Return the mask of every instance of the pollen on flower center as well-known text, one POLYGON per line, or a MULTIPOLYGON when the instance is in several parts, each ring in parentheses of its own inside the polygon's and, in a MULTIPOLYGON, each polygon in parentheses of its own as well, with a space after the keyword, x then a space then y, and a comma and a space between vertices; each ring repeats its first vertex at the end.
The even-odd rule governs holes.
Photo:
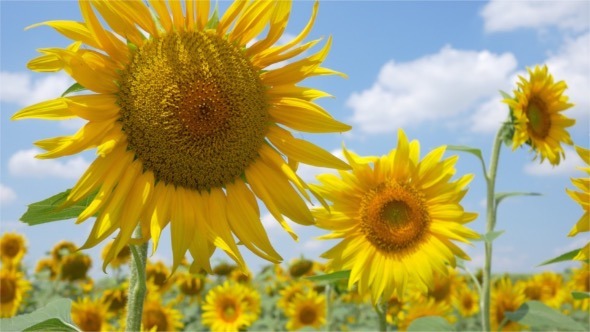
POLYGON ((121 110, 121 120, 129 147, 142 162, 145 169, 153 171, 157 180, 196 190, 206 190, 223 186, 230 183, 243 174, 248 165, 258 157, 258 151, 264 140, 269 121, 266 93, 258 72, 237 46, 218 36, 200 31, 173 33, 150 40, 137 50, 126 69, 122 72, 118 100, 121 110))
POLYGON ((234 321, 237 317, 237 311, 236 306, 234 302, 229 300, 225 303, 224 303, 222 311, 223 319, 227 321, 234 321))
POLYGON ((536 137, 540 138, 544 138, 548 136, 551 125, 551 119, 549 114, 547 114, 546 109, 545 103, 537 98, 531 100, 526 111, 527 116, 529 120, 529 126, 532 132, 536 137))
POLYGON ((367 193, 362 199, 360 212, 361 220, 361 228, 367 240, 382 252, 393 253, 403 253, 417 249, 417 244, 419 244, 427 230, 431 220, 421 195, 409 184, 392 181, 381 185, 367 193))

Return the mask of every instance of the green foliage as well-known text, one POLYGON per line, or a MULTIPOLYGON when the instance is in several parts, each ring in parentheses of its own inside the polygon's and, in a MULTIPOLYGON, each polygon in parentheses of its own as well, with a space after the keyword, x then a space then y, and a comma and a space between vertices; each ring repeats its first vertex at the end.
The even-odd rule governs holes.
POLYGON ((496 193, 494 198, 495 198, 496 205, 497 207, 500 203, 500 202, 509 197, 520 196, 541 196, 541 194, 540 193, 530 192, 498 192, 500 193, 496 193))
POLYGON ((573 298, 576 300, 581 300, 590 298, 590 292, 583 292, 575 291, 571 293, 573 298))
POLYGON ((67 90, 62 93, 61 97, 64 97, 69 94, 86 90, 88 90, 80 84, 76 82, 77 83, 72 84, 67 90))
POLYGON ((544 262, 537 266, 549 265, 548 264, 572 260, 579 252, 582 248, 578 248, 563 254, 557 257, 548 260, 544 262))
POLYGON ((345 270, 347 271, 340 271, 328 274, 312 276, 306 278, 308 279, 319 283, 334 283, 343 280, 348 280, 350 276, 350 270, 345 270))
POLYGON ((92 201, 97 193, 93 193, 79 202, 70 206, 63 208, 59 208, 64 203, 71 190, 69 189, 65 191, 38 202, 29 205, 27 210, 20 219, 22 221, 31 226, 55 221, 71 219, 77 217, 92 201))
POLYGON ((219 23, 219 16, 217 4, 211 17, 207 23, 205 27, 205 29, 216 29, 219 23))
POLYGON ((537 301, 528 301, 522 305, 519 309, 513 312, 505 312, 505 317, 509 320, 514 321, 533 328, 545 330, 554 329, 561 331, 566 330, 570 330, 581 331, 586 330, 584 326, 569 317, 564 315, 558 311, 549 307, 541 302, 537 301))
POLYGON ((407 330, 410 331, 456 331, 444 318, 437 316, 429 316, 427 317, 422 317, 415 320, 410 324, 407 330))
POLYGON ((459 145, 448 145, 446 150, 455 151, 466 152, 471 154, 477 157, 480 161, 482 166, 483 172, 483 174, 487 176, 486 168, 482 153, 480 149, 467 146, 459 145))
POLYGON ((505 230, 501 230, 497 231, 491 231, 485 234, 481 234, 481 238, 477 239, 474 239, 474 241, 482 241, 486 242, 491 243, 497 238, 505 232, 505 230))
POLYGON ((3 331, 80 331, 74 324, 71 319, 70 313, 71 311, 71 300, 62 298, 54 301, 39 309, 31 313, 18 316, 8 319, 0 319, 0 325, 3 331))

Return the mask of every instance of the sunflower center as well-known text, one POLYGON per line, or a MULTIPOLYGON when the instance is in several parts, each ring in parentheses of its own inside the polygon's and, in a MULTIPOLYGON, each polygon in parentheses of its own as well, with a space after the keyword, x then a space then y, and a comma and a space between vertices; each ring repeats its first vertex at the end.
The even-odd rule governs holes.
POLYGON ((73 254, 65 257, 63 262, 61 265, 61 279, 70 281, 81 280, 86 278, 87 272, 91 266, 90 260, 85 256, 73 254))
POLYGON ((300 322, 304 325, 312 325, 315 321, 317 318, 317 312, 314 308, 310 307, 303 307, 300 312, 299 316, 300 322))
POLYGON ((244 171, 258 156, 258 150, 263 143, 269 122, 268 105, 264 86, 259 77, 259 73, 237 46, 215 35, 200 31, 172 33, 165 36, 152 39, 137 50, 128 66, 121 74, 118 102, 121 108, 121 120, 129 147, 142 162, 145 168, 155 174, 156 179, 187 188, 202 190, 224 186, 242 175, 244 171))
POLYGON ((16 257, 19 252, 21 248, 20 243, 16 240, 10 240, 6 241, 3 241, 1 246, 2 252, 2 256, 10 257, 11 258, 16 257))
POLYGON ((221 308, 221 312, 223 320, 227 322, 231 322, 235 321, 238 315, 238 311, 236 303, 231 299, 226 299, 222 304, 221 308))
POLYGON ((531 130, 535 136, 541 138, 545 138, 549 134, 549 130, 551 126, 551 121, 550 116, 547 112, 545 103, 541 100, 536 98, 531 100, 526 111, 527 117, 529 120, 529 126, 531 130))
POLYGON ((152 330, 155 326, 157 331, 168 331, 172 329, 168 326, 168 322, 166 314, 162 310, 154 309, 148 309, 144 314, 145 319, 143 321, 144 326, 146 330, 152 330))
POLYGON ((0 303, 4 304, 9 303, 11 303, 16 297, 17 286, 15 280, 7 278, 1 278, 0 281, 0 303))
POLYGON ((362 198, 360 211, 361 221, 361 228, 368 241, 383 252, 390 253, 403 253, 409 250, 415 250, 427 232, 430 222, 430 218, 422 195, 409 184, 392 181, 382 184, 368 193, 362 198))
POLYGON ((103 319, 100 313, 93 311, 89 310, 80 315, 80 320, 77 322, 82 331, 102 331, 102 323, 103 319))
POLYGON ((468 296, 463 296, 462 301, 463 308, 467 309, 465 310, 470 310, 473 308, 474 304, 474 300, 470 295, 468 296))

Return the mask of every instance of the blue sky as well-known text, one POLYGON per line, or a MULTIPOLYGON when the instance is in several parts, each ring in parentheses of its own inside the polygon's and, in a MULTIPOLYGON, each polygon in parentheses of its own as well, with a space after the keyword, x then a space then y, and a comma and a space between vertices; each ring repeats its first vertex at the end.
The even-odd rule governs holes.
MULTIPOLYGON (((325 77, 309 79, 303 84, 325 90, 336 97, 318 102, 337 118, 352 125, 354 130, 346 134, 323 135, 297 134, 337 154, 342 144, 362 155, 383 155, 394 147, 397 128, 403 128, 411 139, 420 139, 423 154, 435 147, 446 144, 465 144, 481 148, 487 159, 495 131, 506 116, 507 109, 500 101, 498 90, 512 91, 518 75, 522 75, 528 66, 547 64, 557 80, 565 80, 570 88, 565 92, 577 106, 564 113, 578 121, 570 131, 575 144, 589 147, 590 92, 590 1, 399 2, 395 1, 325 1, 320 3, 319 16, 309 38, 333 36, 333 44, 325 66, 347 73, 348 79, 325 77)), ((92 221, 79 225, 67 220, 29 228, 17 221, 28 205, 71 187, 93 158, 93 152, 56 160, 35 160, 32 142, 44 138, 75 133, 81 121, 51 122, 30 120, 11 123, 10 116, 25 105, 59 96, 72 82, 65 74, 39 74, 26 71, 26 62, 38 54, 34 49, 67 45, 71 42, 46 26, 24 31, 25 26, 48 20, 82 20, 77 3, 69 1, 3 1, 1 5, 1 133, 0 172, 1 232, 18 231, 28 238, 29 252, 24 261, 31 267, 59 240, 66 239, 82 244, 88 235, 92 221)), ((543 193, 542 197, 520 197, 505 201, 500 207, 497 228, 507 231, 496 241, 494 263, 495 272, 534 272, 537 264, 560 253, 579 247, 588 241, 588 236, 565 237, 569 230, 582 214, 582 209, 565 194, 565 187, 571 187, 570 177, 580 177, 583 173, 575 169, 583 163, 568 146, 566 161, 554 168, 533 162, 527 148, 513 151, 503 148, 496 191, 526 191, 543 193)), ((296 244, 264 210, 263 219, 274 246, 286 261, 301 255, 315 259, 333 243, 314 239, 323 231, 312 227, 296 227, 301 240, 296 244)), ((460 155, 457 174, 473 173, 477 176, 463 202, 466 209, 484 214, 485 186, 478 162, 469 155, 460 155)), ((311 13, 312 1, 295 3, 285 39, 298 33, 311 13)), ((483 266, 483 245, 477 243, 468 250, 473 259, 471 267, 483 266)), ((154 258, 169 261, 171 254, 167 232, 154 258)), ((303 166, 299 172, 309 181, 325 170, 303 166)), ((244 251, 250 266, 255 272, 265 262, 244 251)), ((484 230, 484 218, 480 217, 470 225, 478 231, 484 230)), ((102 246, 87 251, 96 259, 102 246)), ((547 267, 561 271, 567 264, 547 267)), ((100 264, 95 262, 94 274, 98 274, 100 264)), ((228 2, 221 2, 220 9, 227 7, 228 2)))

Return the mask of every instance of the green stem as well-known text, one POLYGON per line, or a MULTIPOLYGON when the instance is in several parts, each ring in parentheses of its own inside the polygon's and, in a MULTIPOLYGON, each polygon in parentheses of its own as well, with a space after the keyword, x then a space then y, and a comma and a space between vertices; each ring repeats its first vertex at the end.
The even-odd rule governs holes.
POLYGON ((328 284, 325 289, 326 303, 326 330, 331 332, 332 328, 332 312, 331 308, 332 304, 332 288, 330 284, 328 284))
MULTIPOLYGON (((146 291, 146 279, 147 243, 136 245, 129 244, 133 258, 130 264, 130 270, 129 292, 127 308, 126 331, 140 331, 142 321, 143 307, 146 291)), ((135 237, 141 237, 141 230, 139 224, 135 230, 135 237)))
MULTIPOLYGON (((487 205, 486 228, 486 234, 493 232, 496 224, 496 211, 497 205, 495 199, 495 186, 496 176, 502 140, 503 125, 498 131, 494 140, 492 152, 490 161, 489 170, 486 175, 487 189, 487 205)), ((481 297, 482 331, 491 331, 490 316, 490 303, 491 281, 492 257, 492 241, 485 241, 485 264, 483 272, 483 287, 481 297)))
POLYGON ((386 332, 387 330, 387 321, 386 316, 387 318, 388 301, 383 299, 382 299, 380 304, 378 304, 374 307, 376 312, 377 312, 379 319, 379 331, 386 332))

